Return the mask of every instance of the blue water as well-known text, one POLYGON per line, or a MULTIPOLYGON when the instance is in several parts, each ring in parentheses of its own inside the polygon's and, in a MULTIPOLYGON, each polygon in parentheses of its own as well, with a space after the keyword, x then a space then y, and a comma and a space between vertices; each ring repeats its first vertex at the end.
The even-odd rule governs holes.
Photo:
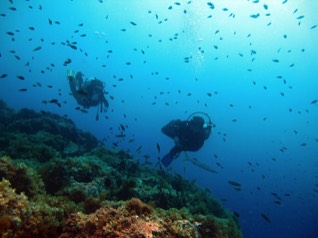
POLYGON ((69 117, 82 129, 89 131, 111 147, 114 142, 140 159, 146 154, 151 156, 151 160, 155 165, 158 156, 157 143, 161 148, 159 156, 163 156, 174 143, 160 132, 161 127, 173 119, 186 119, 192 112, 203 111, 210 115, 215 125, 212 135, 200 151, 188 154, 217 170, 217 174, 210 173, 183 160, 183 154, 178 160, 173 162, 170 169, 206 188, 230 210, 239 213, 239 222, 245 238, 287 237, 292 238, 305 237, 309 238, 318 237, 318 104, 312 102, 318 98, 318 1, 314 0, 212 1, 215 6, 212 10, 206 1, 128 0, 65 0, 47 1, 0 0, 0 75, 5 74, 9 76, 0 78, 0 97, 11 107, 18 109, 23 107, 54 112, 69 117), (78 106, 71 95, 65 75, 67 69, 82 71, 86 77, 97 77, 106 83, 107 97, 110 103, 108 112, 100 115, 100 121, 95 120, 96 108, 91 108, 87 114, 74 109, 78 106), (120 124, 127 126, 125 139, 115 137, 120 131, 120 124), (58 99, 62 106, 42 103, 42 100, 58 99), (243 185, 240 192, 229 184, 230 179, 243 185), (66 45, 67 41, 76 43, 77 51, 66 45), (267 222, 260 214, 265 214, 272 223, 267 222), (63 66, 66 59, 71 59, 71 64, 63 66), (141 145, 141 154, 135 151, 141 145), (23 81, 16 76, 24 76, 23 81), (33 51, 40 45, 40 50, 33 51))

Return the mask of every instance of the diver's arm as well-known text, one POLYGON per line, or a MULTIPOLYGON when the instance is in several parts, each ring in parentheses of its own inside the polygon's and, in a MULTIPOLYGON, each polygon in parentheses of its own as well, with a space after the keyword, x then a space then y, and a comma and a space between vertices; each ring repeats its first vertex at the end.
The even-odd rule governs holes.
POLYGON ((79 90, 80 89, 81 89, 83 85, 84 81, 83 78, 83 74, 81 72, 77 72, 75 76, 75 82, 79 90))
POLYGON ((70 70, 68 70, 67 73, 67 78, 69 82, 70 89, 72 93, 72 95, 75 99, 79 105, 83 106, 84 108, 88 108, 87 101, 87 96, 82 96, 84 95, 83 92, 84 92, 83 87, 83 81, 82 74, 81 72, 77 72, 70 70))
POLYGON ((67 75, 67 76, 69 83, 70 89, 72 93, 72 94, 75 98, 76 96, 78 93, 77 94, 76 84, 74 76, 70 75, 67 75))
POLYGON ((107 110, 109 106, 109 104, 105 97, 104 96, 103 94, 102 99, 102 103, 106 109, 107 110))

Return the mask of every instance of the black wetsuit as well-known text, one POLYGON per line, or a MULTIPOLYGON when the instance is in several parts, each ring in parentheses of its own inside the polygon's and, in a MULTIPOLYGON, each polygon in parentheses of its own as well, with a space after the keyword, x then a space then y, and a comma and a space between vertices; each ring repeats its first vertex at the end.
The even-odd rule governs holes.
POLYGON ((175 145, 170 151, 167 155, 165 155, 161 161, 164 166, 168 166, 172 161, 173 159, 177 158, 182 151, 197 151, 203 146, 204 142, 209 136, 211 132, 212 126, 213 125, 209 125, 204 128, 204 120, 200 117, 193 117, 196 118, 189 121, 174 120, 165 125, 161 130, 164 134, 171 138, 175 141, 175 145))
POLYGON ((107 109, 109 105, 108 102, 105 97, 104 92, 104 87, 103 82, 97 79, 95 79, 89 80, 84 82, 81 71, 80 73, 79 71, 75 76, 76 77, 69 77, 69 82, 73 97, 76 99, 77 103, 85 108, 87 108, 100 105, 102 108, 103 104, 106 109, 107 109))

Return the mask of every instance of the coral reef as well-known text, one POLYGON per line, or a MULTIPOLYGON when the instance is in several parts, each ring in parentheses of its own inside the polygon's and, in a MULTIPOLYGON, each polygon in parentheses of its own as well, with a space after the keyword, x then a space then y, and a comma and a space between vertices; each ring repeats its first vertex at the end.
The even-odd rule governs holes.
POLYGON ((0 99, 0 182, 0 234, 4 237, 223 237, 241 237, 238 224, 233 215, 227 211, 205 190, 199 188, 192 182, 187 181, 177 174, 171 174, 159 169, 141 166, 136 159, 126 152, 121 150, 111 150, 102 145, 92 135, 81 131, 69 120, 54 114, 46 112, 39 113, 26 109, 16 112, 10 109, 0 99))
POLYGON ((166 211, 162 210, 158 212, 153 211, 149 206, 136 199, 132 199, 124 203, 120 202, 112 205, 107 205, 98 210, 94 213, 87 215, 80 213, 74 214, 70 216, 65 225, 60 238, 77 237, 116 237, 120 238, 124 237, 128 238, 133 237, 145 237, 150 238, 154 237, 171 238, 177 237, 188 238, 211 237, 218 238, 228 238, 241 237, 241 232, 237 229, 237 225, 234 220, 217 218, 212 216, 206 217, 202 216, 196 218, 189 215, 181 214, 178 210, 166 211), (174 214, 173 216, 169 216, 169 213, 174 214))
POLYGON ((45 162, 57 156, 63 157, 79 155, 88 152, 97 146, 98 142, 96 138, 90 134, 77 129, 74 123, 69 119, 47 112, 38 113, 28 109, 22 109, 15 113, 13 110, 6 108, 5 103, 1 102, 0 109, 0 126, 1 130, 0 135, 0 151, 14 159, 29 159, 31 158, 40 162, 45 162))

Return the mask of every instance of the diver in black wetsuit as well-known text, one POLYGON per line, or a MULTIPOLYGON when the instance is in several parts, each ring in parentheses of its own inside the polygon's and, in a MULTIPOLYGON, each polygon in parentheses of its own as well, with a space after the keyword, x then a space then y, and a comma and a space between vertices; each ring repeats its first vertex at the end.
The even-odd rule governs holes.
POLYGON ((190 116, 188 120, 184 121, 178 120, 173 120, 163 127, 161 130, 164 134, 173 139, 176 145, 162 158, 161 163, 166 167, 175 159, 179 156, 180 152, 185 151, 197 151, 204 145, 204 141, 208 139, 211 133, 212 127, 212 123, 208 115, 204 113, 200 113, 205 115, 209 118, 209 122, 205 123, 204 119, 200 116, 193 116, 198 113, 194 113, 190 116), (193 118, 190 120, 191 116, 193 118))
MULTIPOLYGON (((95 78, 89 80, 83 81, 83 74, 80 72, 75 73, 74 71, 68 69, 67 73, 67 77, 69 81, 70 88, 73 96, 76 99, 77 103, 86 109, 92 107, 100 105, 100 113, 103 109, 107 110, 109 104, 105 97, 105 93, 104 86, 103 82, 95 78)), ((98 120, 98 110, 96 118, 98 120)))

